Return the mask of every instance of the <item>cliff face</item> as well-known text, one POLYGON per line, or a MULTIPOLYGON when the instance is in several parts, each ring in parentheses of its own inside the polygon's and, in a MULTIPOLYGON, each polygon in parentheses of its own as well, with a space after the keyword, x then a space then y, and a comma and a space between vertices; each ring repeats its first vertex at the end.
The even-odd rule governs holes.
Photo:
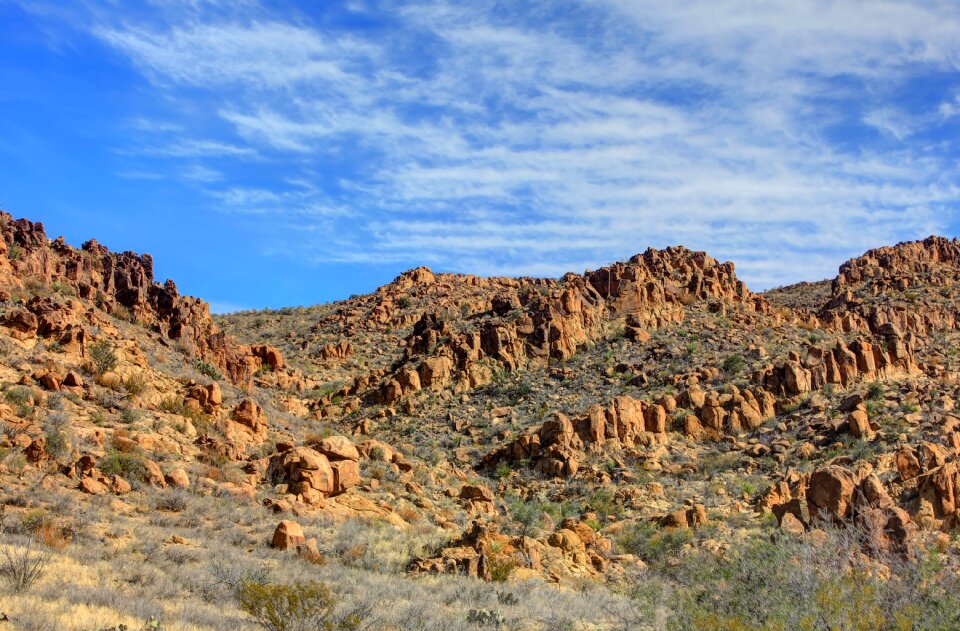
MULTIPOLYGON (((266 353, 241 345, 218 329, 211 319, 208 304, 197 298, 181 295, 172 279, 160 284, 154 280, 153 259, 149 254, 139 255, 133 252, 113 253, 94 240, 86 241, 80 250, 70 246, 60 237, 52 241, 47 238, 43 224, 25 219, 14 220, 8 213, 0 213, 0 300, 8 300, 30 283, 58 288, 60 294, 75 296, 110 314, 122 316, 157 331, 165 339, 177 344, 189 353, 221 369, 235 383, 246 382, 264 363, 266 353)), ((59 310, 50 300, 32 300, 26 304, 26 311, 41 319, 59 310)), ((83 341, 82 322, 71 322, 72 339, 83 341)), ((20 313, 21 334, 30 334, 30 316, 20 313)), ((65 326, 55 332, 64 333, 65 326)))

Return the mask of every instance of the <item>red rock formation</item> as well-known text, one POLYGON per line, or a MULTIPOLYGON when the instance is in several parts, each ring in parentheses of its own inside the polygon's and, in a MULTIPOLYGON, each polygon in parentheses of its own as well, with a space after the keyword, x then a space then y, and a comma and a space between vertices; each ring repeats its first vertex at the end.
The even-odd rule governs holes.
MULTIPOLYGON (((208 304, 198 299, 180 295, 172 280, 161 284, 153 280, 153 258, 148 254, 138 255, 132 252, 113 253, 91 239, 78 250, 68 245, 62 237, 49 242, 42 224, 23 219, 14 220, 7 213, 0 213, 0 293, 8 297, 24 287, 27 279, 40 282, 47 286, 57 283, 76 296, 111 314, 120 314, 155 330, 165 338, 176 342, 200 358, 219 367, 235 382, 247 381, 254 371, 266 362, 275 368, 282 367, 283 359, 275 349, 259 354, 239 345, 213 325, 208 304)), ((15 308, 4 315, 3 322, 24 337, 36 335, 61 337, 61 343, 74 344, 82 351, 84 340, 82 321, 83 307, 72 299, 62 300, 34 297, 22 308, 15 308)))
POLYGON ((627 396, 616 397, 607 407, 596 405, 585 416, 572 420, 560 413, 555 414, 538 428, 528 431, 509 443, 490 452, 483 459, 485 464, 494 465, 499 462, 528 460, 538 470, 548 475, 559 477, 571 476, 577 473, 585 452, 596 451, 632 449, 653 444, 663 437, 666 430, 666 412, 661 405, 654 403, 643 403, 627 396))
POLYGON ((880 334, 887 325, 905 334, 911 333, 925 335, 937 330, 960 328, 960 310, 952 299, 945 301, 930 293, 930 289, 939 287, 943 289, 955 286, 960 280, 960 241, 932 236, 922 241, 907 242, 872 250, 843 264, 832 284, 832 299, 815 315, 822 326, 836 330, 869 332, 880 334))

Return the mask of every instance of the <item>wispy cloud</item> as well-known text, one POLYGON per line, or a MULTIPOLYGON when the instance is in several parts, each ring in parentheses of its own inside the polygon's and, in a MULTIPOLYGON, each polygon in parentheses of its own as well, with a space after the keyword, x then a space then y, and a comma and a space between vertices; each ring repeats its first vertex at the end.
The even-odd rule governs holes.
POLYGON ((181 139, 166 145, 146 146, 126 151, 142 155, 172 157, 180 158, 253 156, 257 153, 255 149, 245 146, 212 140, 196 139, 181 139))
POLYGON ((580 3, 546 2, 493 9, 484 4, 437 1, 375 11, 356 3, 342 15, 275 14, 250 2, 239 12, 194 2, 179 11, 167 7, 161 19, 119 24, 104 17, 92 32, 127 57, 171 105, 165 118, 171 137, 165 145, 146 135, 139 152, 152 157, 193 161, 181 171, 228 212, 291 222, 290 238, 269 244, 270 250, 313 261, 431 264, 444 269, 498 273, 556 274, 597 265, 654 246, 682 243, 737 260, 746 280, 761 286, 832 275, 838 262, 871 246, 946 230, 955 216, 960 185, 956 131, 960 17, 953 2, 854 2, 835 3, 689 0, 675 3, 598 0, 580 3), (254 184, 230 175, 217 161, 256 158, 266 165, 254 184), (935 76, 945 94, 918 105, 905 86, 935 76), (185 98, 204 105, 200 111, 176 108, 185 98), (364 28, 343 27, 359 15, 370 23, 364 28), (200 127, 221 133, 189 134, 200 127))

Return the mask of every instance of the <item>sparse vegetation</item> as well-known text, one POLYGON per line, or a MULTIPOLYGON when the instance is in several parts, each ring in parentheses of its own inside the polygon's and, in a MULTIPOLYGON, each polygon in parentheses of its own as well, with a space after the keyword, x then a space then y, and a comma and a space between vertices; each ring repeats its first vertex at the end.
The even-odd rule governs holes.
POLYGON ((118 361, 118 357, 115 349, 113 343, 106 339, 102 339, 90 345, 89 350, 89 355, 95 369, 96 373, 101 375, 107 372, 112 371, 117 367, 118 361))
POLYGON ((3 556, 0 560, 0 574, 6 578, 13 593, 19 593, 25 591, 33 585, 42 577, 51 558, 51 551, 43 549, 30 538, 25 545, 19 546, 8 545, 4 548, 3 556))
POLYGON ((736 354, 727 356, 722 365, 722 370, 727 374, 733 376, 740 375, 746 367, 746 361, 742 355, 736 354))
POLYGON ((203 375, 215 381, 219 381, 223 379, 223 376, 217 368, 211 364, 196 358, 193 365, 196 370, 203 375))
POLYGON ((245 582, 239 587, 238 596, 241 610, 250 615, 257 624, 268 631, 305 631, 347 629, 357 629, 363 620, 353 618, 336 620, 333 616, 335 600, 328 587, 315 581, 290 585, 278 584, 263 584, 256 582, 245 582))

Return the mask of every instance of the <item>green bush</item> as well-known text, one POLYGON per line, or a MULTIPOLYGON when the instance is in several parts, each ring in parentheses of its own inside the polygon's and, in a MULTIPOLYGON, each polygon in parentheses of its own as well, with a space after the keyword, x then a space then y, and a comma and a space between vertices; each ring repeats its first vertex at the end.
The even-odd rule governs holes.
POLYGON ((124 381, 123 386, 127 393, 132 396, 137 396, 143 393, 147 387, 146 380, 141 375, 137 374, 138 375, 133 375, 124 381))
POLYGON ((484 627, 503 628, 507 621, 503 614, 495 610, 481 610, 471 609, 468 613, 467 622, 473 625, 484 627))
POLYGON ((97 466, 100 471, 107 476, 116 475, 129 480, 143 481, 147 478, 148 474, 144 457, 135 453, 125 453, 115 450, 111 450, 103 457, 98 462, 97 466))
POLYGON ((67 456, 69 453, 68 449, 70 445, 69 438, 62 430, 56 429, 52 429, 45 434, 46 444, 46 452, 56 459, 67 456))
POLYGON ((873 400, 877 400, 881 398, 884 394, 884 387, 882 383, 878 382, 873 382, 868 385, 867 391, 867 395, 868 399, 873 400))
POLYGON ((193 365, 195 369, 203 375, 216 381, 220 381, 223 377, 216 367, 199 359, 196 359, 193 365))
POLYGON ((16 386, 8 389, 5 393, 5 398, 11 403, 18 405, 30 404, 29 403, 32 397, 32 392, 27 386, 16 386))
POLYGON ((739 375, 746 367, 746 361, 742 355, 734 354, 727 357, 722 364, 722 370, 729 375, 739 375))
POLYGON ((891 579, 877 578, 875 565, 862 565, 859 554, 865 542, 864 535, 850 530, 832 531, 828 530, 826 540, 799 539, 786 536, 749 541, 735 549, 725 558, 705 554, 672 570, 674 614, 667 629, 743 630, 750 629, 823 629, 877 631, 889 629, 960 629, 960 601, 953 595, 958 585, 957 574, 938 566, 923 551, 915 561, 896 555, 882 556, 876 560, 891 569, 891 579))
POLYGON ((238 597, 241 610, 251 616, 258 625, 269 631, 308 631, 322 630, 326 631, 358 629, 366 616, 363 612, 355 611, 339 617, 334 615, 336 600, 327 586, 322 583, 314 581, 289 585, 276 584, 263 584, 256 581, 246 581, 241 584, 238 590, 238 597))
POLYGON ((506 557, 498 557, 490 561, 490 577, 493 582, 506 582, 511 574, 518 564, 514 559, 506 557))
POLYGON ((664 559, 676 557, 683 546, 692 540, 693 536, 692 530, 679 528, 662 530, 654 523, 645 521, 637 521, 632 527, 623 529, 616 542, 619 548, 626 553, 633 554, 647 562, 654 564, 664 559))
POLYGON ((114 346, 109 340, 104 339, 96 342, 91 345, 89 351, 90 357, 98 374, 102 374, 115 369, 118 363, 118 358, 114 346))

